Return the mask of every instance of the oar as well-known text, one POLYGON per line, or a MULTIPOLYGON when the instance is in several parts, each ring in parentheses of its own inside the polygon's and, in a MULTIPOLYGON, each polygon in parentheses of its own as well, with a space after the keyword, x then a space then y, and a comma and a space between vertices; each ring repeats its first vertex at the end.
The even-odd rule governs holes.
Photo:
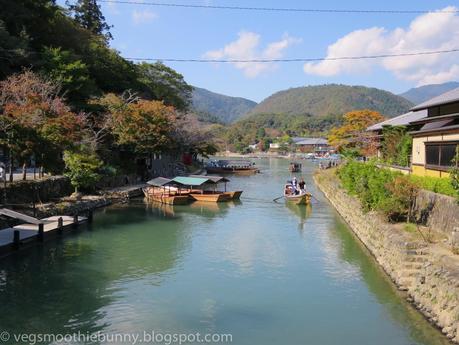
POLYGON ((313 199, 317 200, 316 201, 320 203, 320 202, 313 194, 309 193, 313 199))
POLYGON ((273 202, 275 202, 280 199, 283 198, 284 198, 284 196, 280 196, 280 197, 273 199, 273 202))

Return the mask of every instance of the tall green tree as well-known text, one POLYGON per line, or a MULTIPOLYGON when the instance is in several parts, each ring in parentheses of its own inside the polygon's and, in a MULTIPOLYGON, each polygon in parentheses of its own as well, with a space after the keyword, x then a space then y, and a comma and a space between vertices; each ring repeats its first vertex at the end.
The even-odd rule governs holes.
POLYGON ((152 64, 148 63, 142 63, 136 66, 139 76, 139 82, 143 84, 145 92, 143 96, 148 99, 155 100, 161 100, 167 105, 173 106, 179 110, 184 110, 188 108, 191 99, 192 87, 188 85, 181 74, 160 62, 152 64))
POLYGON ((70 4, 68 0, 67 3, 74 16, 76 22, 84 28, 90 31, 96 35, 102 36, 108 41, 114 38, 113 37, 110 32, 111 26, 107 24, 104 16, 99 5, 98 6, 97 0, 77 0, 75 4, 70 4))

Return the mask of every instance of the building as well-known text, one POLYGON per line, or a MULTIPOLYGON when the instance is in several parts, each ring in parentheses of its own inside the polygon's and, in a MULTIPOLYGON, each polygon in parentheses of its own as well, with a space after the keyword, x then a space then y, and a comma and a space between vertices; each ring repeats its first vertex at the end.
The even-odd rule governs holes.
POLYGON ((412 149, 411 164, 408 170, 414 174, 422 176, 447 177, 449 171, 453 165, 453 161, 459 142, 459 87, 418 105, 412 108, 410 112, 374 125, 369 127, 367 130, 374 133, 376 138, 381 139, 384 126, 406 126, 413 139, 412 149))
POLYGON ((454 164, 453 161, 459 142, 459 88, 457 88, 416 106, 411 109, 415 113, 423 111, 427 111, 427 116, 411 122, 409 124, 418 128, 410 133, 413 138, 412 163, 412 173, 418 175, 426 176, 445 177, 449 175, 448 172, 454 164))
POLYGON ((417 127, 410 125, 411 122, 420 120, 427 117, 427 110, 421 110, 416 112, 412 111, 384 121, 373 125, 367 128, 367 131, 372 132, 377 142, 377 154, 378 158, 381 158, 381 149, 383 133, 383 128, 386 126, 401 126, 405 127, 409 130, 413 130, 417 127))
POLYGON ((294 141, 294 145, 295 145, 297 150, 304 153, 326 153, 328 152, 332 149, 329 145, 327 140, 323 138, 301 138, 301 140, 294 141))

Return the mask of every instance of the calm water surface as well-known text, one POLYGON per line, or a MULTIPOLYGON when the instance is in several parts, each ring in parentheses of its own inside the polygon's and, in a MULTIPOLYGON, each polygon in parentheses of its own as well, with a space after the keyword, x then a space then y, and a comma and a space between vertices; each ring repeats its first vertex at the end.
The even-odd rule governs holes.
POLYGON ((284 181, 289 177, 287 160, 257 160, 264 173, 256 176, 232 178, 231 188, 245 190, 241 204, 193 204, 189 206, 155 208, 137 200, 128 205, 110 207, 96 213, 91 230, 84 229, 57 242, 50 242, 0 261, 0 329, 13 333, 132 332, 152 331, 178 333, 232 333, 234 344, 266 345, 270 344, 367 345, 447 344, 442 335, 405 302, 332 208, 312 185, 311 174, 314 166, 308 162, 302 174, 320 201, 313 204, 312 209, 271 202, 281 194, 284 181))

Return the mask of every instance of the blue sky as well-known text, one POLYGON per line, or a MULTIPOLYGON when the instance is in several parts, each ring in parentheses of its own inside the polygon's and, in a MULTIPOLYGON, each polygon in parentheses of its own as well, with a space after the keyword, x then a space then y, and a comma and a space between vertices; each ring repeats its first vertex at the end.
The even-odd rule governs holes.
MULTIPOLYGON (((414 51, 426 51, 459 48, 459 14, 435 14, 431 15, 407 14, 325 14, 236 11, 208 9, 193 9, 102 3, 102 8, 108 23, 114 25, 112 46, 127 57, 176 58, 298 58, 351 55, 374 55, 384 53, 400 53, 414 51)), ((201 64, 180 62, 167 64, 181 73, 190 84, 228 95, 245 97, 259 102, 274 92, 292 87, 329 83, 338 83, 376 87, 399 93, 413 86, 459 79, 459 52, 440 56, 404 58, 369 61, 315 63, 306 66, 302 63, 282 63, 266 65, 201 64)), ((414 0, 374 2, 359 0, 338 1, 260 0, 162 0, 166 2, 240 6, 357 9, 438 10, 454 5, 453 1, 414 0)))

